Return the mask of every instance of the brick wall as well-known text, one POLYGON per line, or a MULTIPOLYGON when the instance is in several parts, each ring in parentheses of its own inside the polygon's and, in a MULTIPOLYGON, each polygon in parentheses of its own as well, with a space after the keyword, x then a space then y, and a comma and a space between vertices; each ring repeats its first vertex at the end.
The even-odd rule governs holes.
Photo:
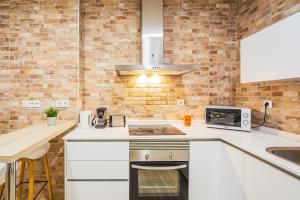
POLYGON ((77 117, 78 107, 78 46, 78 5, 77 0, 63 0, 59 1, 51 0, 47 1, 43 0, 34 1, 6 0, 0 2, 0 27, 1 25, 0 34, 1 45, 0 58, 0 77, 1 75, 0 99, 4 106, 1 106, 0 118, 1 124, 1 132, 6 132, 15 129, 23 127, 35 121, 46 120, 43 112, 50 104, 52 100, 61 99, 70 99, 70 108, 66 109, 61 109, 60 118, 65 119, 70 119, 77 117), (41 101, 42 108, 38 109, 25 109, 21 108, 21 100, 36 99, 41 101))
POLYGON ((210 103, 221 104, 234 104, 237 61, 238 57, 237 50, 235 14, 235 1, 213 1, 169 0, 164 2, 164 31, 165 35, 164 42, 165 63, 190 63, 199 65, 199 71, 180 77, 161 77, 161 84, 136 84, 136 76, 117 76, 115 71, 110 71, 117 64, 137 64, 140 60, 140 0, 103 1, 83 0, 81 4, 81 46, 82 52, 81 56, 83 69, 83 108, 93 110, 100 105, 108 106, 110 113, 125 113, 129 118, 150 119, 180 119, 185 112, 193 114, 194 119, 203 119, 203 108, 210 103), (185 106, 177 106, 175 101, 179 98, 185 99, 185 106))
MULTIPOLYGON (((239 68, 238 39, 243 38, 275 22, 300 10, 299 0, 274 1, 242 0, 237 1, 231 0, 164 0, 165 63, 190 63, 199 65, 199 70, 183 76, 162 76, 160 84, 136 84, 137 76, 117 76, 113 69, 116 64, 135 64, 140 62, 140 0, 80 0, 81 9, 79 14, 79 4, 77 0, 0 0, 0 104, 0 132, 5 133, 40 120, 46 120, 43 111, 53 99, 70 99, 70 108, 61 110, 60 119, 75 119, 79 110, 84 109, 94 110, 98 105, 106 105, 111 113, 125 113, 129 118, 150 119, 179 119, 185 113, 192 113, 194 119, 203 119, 203 108, 209 104, 237 105, 248 106, 254 109, 254 121, 258 122, 262 115, 261 101, 266 98, 272 99, 274 103, 267 125, 280 129, 300 133, 299 127, 300 117, 300 83, 295 81, 258 83, 254 84, 239 84, 239 68), (42 103, 42 109, 24 109, 20 108, 22 99, 39 99, 42 103), (176 105, 177 98, 184 98, 185 106, 181 107, 176 105), (80 42, 78 35, 80 25, 80 42)), ((63 199, 63 144, 60 136, 54 139, 49 154, 54 185, 55 199, 63 199)), ((40 163, 37 168, 40 178, 42 169, 40 163)))
MULTIPOLYGON (((262 121, 264 109, 262 105, 263 101, 269 99, 273 101, 273 109, 268 111, 268 116, 266 126, 286 131, 288 131, 300 134, 300 81, 270 81, 266 82, 263 82, 247 84, 237 84, 237 105, 249 107, 253 109, 253 114, 254 122, 259 123, 262 121)), ((243 0, 237 2, 238 16, 239 14, 238 26, 239 38, 244 38, 282 19, 300 11, 300 0, 280 0, 276 1, 248 0, 243 0)))
MULTIPOLYGON (((70 108, 60 110, 59 119, 77 119, 79 108, 79 95, 78 91, 79 83, 78 79, 79 31, 78 23, 79 11, 79 5, 77 0, 0 0, 0 79, 1 83, 0 90, 0 133, 6 133, 15 129, 21 128, 38 121, 47 119, 43 112, 49 105, 52 100, 61 99, 70 99, 70 108), (21 100, 36 99, 41 101, 42 107, 38 109, 25 109, 21 108, 21 100)), ((52 145, 49 155, 49 160, 51 164, 51 171, 53 182, 55 199, 63 199, 63 176, 64 172, 63 145, 61 136, 51 141, 52 145)), ((38 164, 36 169, 39 179, 43 166, 38 164)))
POLYGON ((9 50, 9 42, 10 30, 9 26, 10 14, 10 4, 9 0, 5 0, 7 1, 0 1, 0 81, 1 85, 0 90, 0 101, 1 105, 0 110, 0 133, 4 133, 9 131, 10 128, 9 123, 10 101, 9 93, 11 77, 10 75, 9 50))

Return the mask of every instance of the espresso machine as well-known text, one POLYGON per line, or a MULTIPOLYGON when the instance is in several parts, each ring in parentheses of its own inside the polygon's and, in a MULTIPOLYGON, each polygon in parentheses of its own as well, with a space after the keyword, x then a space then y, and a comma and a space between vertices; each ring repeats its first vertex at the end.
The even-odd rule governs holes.
POLYGON ((98 107, 96 110, 97 116, 94 120, 94 124, 95 128, 105 128, 107 124, 107 115, 106 117, 107 113, 107 108, 105 107, 98 107))

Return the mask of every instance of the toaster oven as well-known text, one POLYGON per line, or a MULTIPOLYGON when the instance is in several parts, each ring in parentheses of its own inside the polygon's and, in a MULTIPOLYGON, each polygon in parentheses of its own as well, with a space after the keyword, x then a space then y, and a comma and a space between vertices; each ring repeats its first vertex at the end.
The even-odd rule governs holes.
POLYGON ((233 130, 247 131, 251 131, 251 109, 247 108, 236 107, 230 106, 210 106, 205 108, 205 120, 207 127, 212 128, 228 129, 233 130))

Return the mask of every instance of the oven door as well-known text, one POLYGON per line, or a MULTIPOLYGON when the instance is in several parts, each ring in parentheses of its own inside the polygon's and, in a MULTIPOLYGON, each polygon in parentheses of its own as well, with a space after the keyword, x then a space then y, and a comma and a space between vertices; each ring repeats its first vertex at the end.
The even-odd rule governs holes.
POLYGON ((174 161, 166 162, 157 161, 153 162, 130 162, 130 200, 188 200, 188 162, 180 162, 174 161))

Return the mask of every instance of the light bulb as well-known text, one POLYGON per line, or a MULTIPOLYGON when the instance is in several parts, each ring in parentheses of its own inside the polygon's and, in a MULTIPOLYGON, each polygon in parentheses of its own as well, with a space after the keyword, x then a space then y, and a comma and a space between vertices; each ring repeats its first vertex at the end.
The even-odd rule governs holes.
POLYGON ((137 81, 136 82, 140 84, 146 84, 148 82, 148 78, 145 74, 141 74, 137 79, 137 81))
POLYGON ((151 78, 151 83, 156 84, 160 83, 160 77, 156 74, 154 74, 151 78))

